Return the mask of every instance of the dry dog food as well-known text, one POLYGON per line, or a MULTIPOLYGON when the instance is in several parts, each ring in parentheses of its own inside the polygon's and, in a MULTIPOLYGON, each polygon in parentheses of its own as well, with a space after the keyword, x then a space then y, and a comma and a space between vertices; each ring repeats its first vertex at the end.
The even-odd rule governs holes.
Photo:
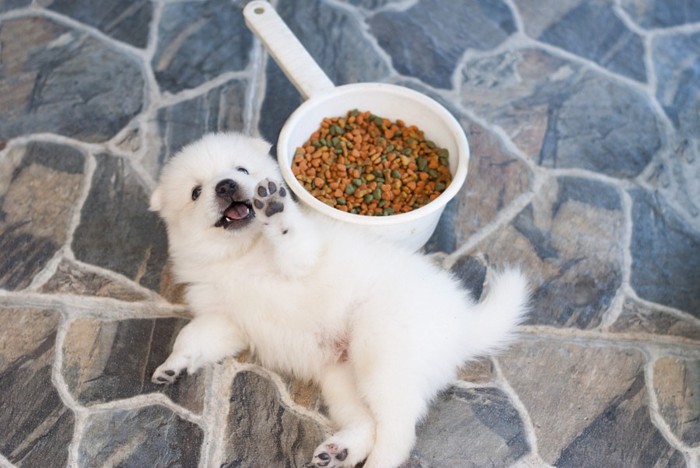
POLYGON ((320 127, 302 147, 297 148, 292 163, 292 170, 296 178, 314 197, 327 204, 342 211, 363 215, 382 216, 403 213, 419 208, 439 196, 451 182, 451 175, 448 164, 448 151, 425 139, 423 131, 414 126, 407 126, 401 119, 394 122, 369 113, 352 110, 343 117, 324 118, 320 127))

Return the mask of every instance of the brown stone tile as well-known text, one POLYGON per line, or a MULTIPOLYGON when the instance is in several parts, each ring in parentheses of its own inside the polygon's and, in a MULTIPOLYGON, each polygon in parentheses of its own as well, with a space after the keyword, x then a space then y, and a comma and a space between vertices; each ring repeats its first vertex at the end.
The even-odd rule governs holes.
POLYGON ((659 358, 654 364, 653 370, 654 374, 653 384, 658 403, 659 412, 676 437, 689 446, 695 448, 700 446, 700 359, 686 359, 673 357, 659 358))
POLYGON ((418 425, 416 446, 411 457, 413 462, 420 462, 417 466, 430 467, 452 467, 509 466, 531 451, 520 416, 504 393, 494 388, 465 389, 451 388, 440 396, 431 407, 424 421, 418 425))
POLYGON ((70 391, 79 403, 88 406, 154 392, 162 392, 178 404, 195 412, 202 412, 204 393, 203 383, 206 371, 201 371, 192 376, 184 375, 179 378, 176 384, 168 386, 151 384, 152 372, 168 357, 177 333, 188 321, 181 319, 134 319, 111 321, 92 319, 79 319, 71 322, 67 332, 64 347, 63 375, 70 391))
POLYGON ((509 265, 520 266, 528 276, 533 293, 532 310, 528 323, 587 329, 597 327, 616 294, 622 280, 624 236, 624 216, 619 195, 615 189, 600 182, 570 177, 561 177, 544 186, 527 207, 521 211, 507 227, 495 233, 474 248, 485 253, 488 264, 498 267, 509 265))
POLYGON ((68 456, 68 447, 73 436, 74 414, 64 406, 57 391, 53 386, 51 378, 52 366, 55 359, 55 342, 60 315, 57 311, 29 309, 0 309, 0 428, 0 453, 16 466, 64 466, 68 456))
POLYGON ((551 341, 526 341, 515 346, 499 360, 504 375, 526 408, 537 436, 539 453, 545 462, 559 466, 638 466, 643 463, 679 466, 684 457, 671 447, 651 421, 648 406, 648 397, 644 383, 644 359, 640 352, 610 347, 606 348, 551 341))
POLYGON ((472 234, 492 221, 497 214, 513 200, 531 187, 531 173, 525 164, 503 148, 496 136, 484 128, 470 121, 462 121, 469 141, 471 155, 466 183, 464 187, 457 196, 457 207, 454 224, 457 245, 462 245, 472 234))
POLYGON ((700 342, 700 327, 695 323, 666 312, 654 309, 632 300, 627 299, 623 306, 622 312, 614 324, 610 327, 610 331, 617 333, 647 334, 654 335, 664 335, 678 337, 700 342))
POLYGON ((151 296, 136 288, 125 284, 116 282, 109 278, 94 272, 88 271, 71 261, 63 260, 59 265, 56 272, 41 289, 42 292, 90 296, 107 297, 123 301, 131 302, 148 300, 151 296))
POLYGON ((78 459, 79 466, 159 467, 168 466, 193 467, 197 466, 201 456, 201 447, 204 436, 202 428, 179 417, 169 409, 161 406, 149 406, 141 409, 101 412, 89 416, 79 448, 78 459))
POLYGON ((67 240, 73 214, 78 209, 77 205, 85 183, 83 173, 84 157, 80 152, 67 146, 48 143, 31 143, 25 146, 14 148, 0 161, 0 253, 0 287, 13 290, 22 289, 29 285, 36 274, 41 271, 67 240))
POLYGON ((232 383, 230 405, 227 422, 223 464, 227 466, 303 466, 311 460, 314 450, 326 437, 319 424, 309 418, 297 414, 282 404, 274 384, 264 377, 253 372, 245 371, 237 374, 232 383))

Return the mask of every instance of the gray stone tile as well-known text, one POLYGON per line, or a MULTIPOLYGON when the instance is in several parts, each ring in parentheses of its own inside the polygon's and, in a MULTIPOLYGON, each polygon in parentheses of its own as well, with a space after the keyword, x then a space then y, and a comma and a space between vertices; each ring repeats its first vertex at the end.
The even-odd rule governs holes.
POLYGON ((539 453, 545 462, 559 466, 683 466, 683 456, 671 447, 651 421, 644 382, 644 360, 641 353, 617 348, 590 347, 561 342, 538 341, 518 343, 499 360, 504 375, 528 411, 537 437, 539 453))
POLYGON ((432 86, 440 88, 452 88, 451 77, 458 62, 466 50, 472 49, 481 51, 493 49, 500 44, 515 31, 515 24, 511 12, 504 3, 475 0, 455 2, 447 0, 420 1, 407 10, 384 10, 367 19, 371 33, 376 37, 379 44, 391 57, 394 69, 403 75, 415 77, 432 86))
POLYGON ((161 141, 161 148, 155 165, 159 167, 170 157, 184 146, 198 139, 208 132, 225 131, 243 131, 247 83, 243 81, 232 81, 190 99, 159 109, 156 120, 161 141))
POLYGON ((16 9, 23 8, 31 5, 32 0, 2 0, 0 3, 0 12, 5 12, 10 11, 16 9))
POLYGON ((81 221, 76 230, 72 246, 78 260, 115 271, 153 290, 159 290, 161 277, 167 258, 167 242, 165 228, 155 213, 148 211, 149 195, 127 160, 107 154, 100 154, 96 156, 97 164, 89 194, 82 208, 81 221))
POLYGON ((700 184, 696 184, 700 177, 700 33, 695 34, 663 37, 656 38, 652 43, 654 66, 658 81, 656 96, 677 131, 675 138, 670 142, 671 152, 659 162, 658 174, 654 174, 658 181, 654 180, 659 190, 668 200, 677 204, 683 216, 691 222, 696 230, 700 231, 700 184))
POLYGON ((87 296, 108 297, 127 302, 144 301, 152 298, 147 294, 133 286, 116 282, 105 276, 85 269, 74 262, 64 259, 58 266, 54 275, 42 286, 41 291, 48 293, 70 294, 81 296, 87 296))
POLYGON ((51 371, 55 356, 55 340, 61 313, 50 310, 24 309, 0 309, 0 330, 4 331, 0 351, 0 428, 0 454, 18 466, 64 466, 68 457, 68 447, 72 438, 75 420, 72 412, 64 406, 57 391, 52 384, 51 371))
POLYGON ((89 417, 85 427, 82 442, 79 447, 78 462, 80 466, 93 466, 150 467, 162 466, 193 467, 199 463, 203 433, 202 428, 179 417, 167 408, 159 406, 150 406, 139 409, 95 413, 89 417))
POLYGON ((153 13, 153 8, 151 2, 147 0, 102 0, 98 2, 87 0, 38 0, 39 4, 49 9, 70 17, 82 23, 96 28, 117 40, 125 42, 136 47, 145 48, 147 44, 150 24, 153 13))
POLYGON ((696 0, 621 0, 621 6, 636 23, 645 28, 661 28, 674 26, 696 22, 700 21, 700 1, 696 0))
POLYGON ((694 448, 700 446, 700 396, 700 360, 694 359, 684 359, 673 357, 665 357, 654 362, 653 373, 654 377, 653 384, 657 398, 660 414, 678 439, 689 446, 694 448))
POLYGON ((646 72, 644 62, 644 47, 641 37, 629 30, 621 19, 615 14, 613 2, 606 0, 583 1, 579 0, 556 1, 516 0, 526 32, 534 38, 561 48, 580 56, 591 60, 612 71, 639 81, 646 81, 646 72))
POLYGON ((632 262, 631 285, 641 298, 683 310, 700 318, 700 234, 688 226, 680 216, 661 198, 652 193, 639 189, 631 190, 633 226, 631 245, 632 262))
POLYGON ((525 164, 503 148, 495 135, 479 125, 463 120, 472 155, 469 164, 468 173, 465 185, 457 196, 457 209, 454 228, 456 232, 457 245, 461 245, 473 234, 488 224, 517 197, 529 190, 532 185, 532 174, 525 164))
POLYGON ((457 259, 450 269, 451 273, 459 279, 463 287, 470 292, 474 301, 478 301, 481 297, 486 279, 487 269, 488 268, 483 259, 478 256, 466 255, 457 259))
POLYGON ((388 76, 389 69, 372 45, 369 37, 365 32, 366 26, 355 16, 350 14, 344 9, 334 7, 321 0, 290 0, 278 3, 277 11, 317 63, 333 82, 338 85, 348 83, 382 81, 388 76))
POLYGON ((569 177, 562 177, 545 185, 528 206, 517 215, 510 225, 492 235, 475 248, 485 253, 488 264, 496 266, 511 265, 520 266, 528 274, 533 291, 532 310, 528 323, 588 329, 599 325, 604 313, 610 305, 622 281, 624 218, 618 193, 615 189, 598 181, 569 177))
POLYGON ((84 186, 84 171, 85 157, 75 149, 66 146, 49 143, 31 143, 26 146, 13 148, 0 162, 0 253, 0 287, 11 290, 22 289, 29 285, 36 274, 41 271, 68 239, 71 219, 84 186))
POLYGON ((411 458, 414 463, 408 466, 435 467, 457 466, 462 467, 508 466, 530 452, 522 421, 506 395, 496 388, 464 389, 453 387, 439 397, 431 407, 424 421, 419 424, 417 431, 417 442, 411 458))
POLYGON ((697 112, 700 107, 700 85, 697 80, 700 75, 700 32, 695 34, 662 36, 653 41, 652 48, 654 67, 658 79, 657 98, 676 127, 684 134, 696 138, 700 138, 700 117, 697 112))
POLYGON ((132 57, 118 52, 101 41, 85 33, 62 26, 47 19, 36 17, 5 20, 0 26, 0 41, 3 45, 0 55, 0 114, 4 115, 0 123, 0 140, 37 132, 51 132, 90 142, 100 142, 110 139, 141 111, 145 85, 139 65, 132 57))
POLYGON ((161 392, 168 396, 176 403, 195 412, 202 412, 204 394, 203 373, 199 372, 193 376, 182 375, 176 385, 166 386, 152 384, 150 379, 156 368, 168 357, 177 334, 187 321, 182 319, 134 319, 114 321, 104 321, 93 319, 79 319, 72 322, 68 329, 63 350, 64 360, 62 372, 70 392, 80 404, 88 406, 154 392, 161 392))
POLYGON ((613 332, 639 334, 647 334, 657 336, 664 335, 684 338, 696 341, 700 343, 700 326, 690 321, 660 310, 656 310, 636 301, 627 299, 623 306, 622 312, 610 329, 613 332))
MULTIPOLYGON (((383 81, 388 76, 389 70, 386 64, 374 49, 364 31, 365 27, 358 19, 343 9, 335 8, 319 0, 294 0, 282 2, 277 6, 277 11, 320 67, 336 85, 360 82, 370 82, 383 81)), ((303 101, 300 94, 272 59, 268 58, 266 69, 266 84, 265 95, 260 108, 259 131, 262 136, 272 143, 276 142, 280 131, 287 118, 303 101)))
POLYGON ((225 438, 224 460, 221 467, 252 466, 302 467, 311 460, 314 450, 326 437, 319 424, 306 417, 299 415, 281 403, 277 390, 272 382, 258 374, 246 371, 237 374, 232 383, 230 405, 227 421, 227 434, 225 438))
POLYGON ((539 50, 526 49, 511 51, 495 56, 470 60, 465 64, 462 75, 462 103, 490 122, 503 128, 521 150, 540 165, 553 168, 580 168, 617 177, 634 177, 642 171, 661 147, 664 137, 661 125, 645 95, 599 74, 582 68, 579 64, 558 58, 539 50))
POLYGON ((152 61, 152 66, 156 79, 162 90, 175 94, 180 91, 198 86, 226 72, 243 70, 248 66, 250 50, 252 45, 252 35, 244 23, 240 3, 226 0, 168 2, 165 6, 158 27, 158 45, 152 61))

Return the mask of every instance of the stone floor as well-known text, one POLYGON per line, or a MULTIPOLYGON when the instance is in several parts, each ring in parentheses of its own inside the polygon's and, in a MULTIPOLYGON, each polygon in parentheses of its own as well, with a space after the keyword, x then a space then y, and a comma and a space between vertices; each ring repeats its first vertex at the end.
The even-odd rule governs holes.
MULTIPOLYGON (((481 258, 490 266, 518 262, 530 273, 534 286, 533 313, 518 344, 500 356, 467 366, 452 387, 439 397, 418 430, 419 439, 408 467, 553 466, 557 467, 700 467, 700 0, 278 0, 277 9, 335 83, 382 80, 421 90, 446 105, 463 125, 473 152, 466 187, 448 208, 426 250, 480 292, 481 258)), ((258 467, 303 466, 329 429, 316 389, 242 361, 228 360, 165 389, 149 383, 150 372, 162 361, 187 318, 178 287, 168 278, 165 230, 146 205, 161 165, 175 149, 208 131, 230 129, 260 134, 272 141, 301 98, 243 24, 240 0, 0 0, 0 466, 258 467)))

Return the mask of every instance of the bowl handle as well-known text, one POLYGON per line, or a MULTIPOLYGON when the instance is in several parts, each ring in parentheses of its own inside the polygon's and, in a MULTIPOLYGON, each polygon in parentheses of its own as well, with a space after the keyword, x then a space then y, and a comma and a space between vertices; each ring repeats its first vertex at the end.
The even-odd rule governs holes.
POLYGON ((243 12, 247 26, 262 42, 275 61, 305 99, 334 90, 334 84, 318 65, 271 5, 266 1, 255 0, 245 6, 243 12))

